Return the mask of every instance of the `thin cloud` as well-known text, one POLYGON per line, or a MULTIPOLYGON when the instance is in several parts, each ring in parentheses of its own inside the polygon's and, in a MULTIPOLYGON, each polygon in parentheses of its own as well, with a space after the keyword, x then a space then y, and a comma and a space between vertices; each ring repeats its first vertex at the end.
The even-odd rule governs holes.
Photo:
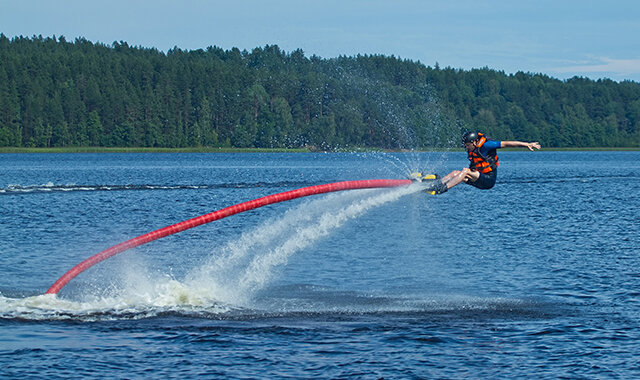
POLYGON ((640 74, 640 58, 634 59, 614 59, 605 57, 601 57, 597 63, 559 67, 552 69, 553 71, 563 73, 609 73, 620 76, 640 74))

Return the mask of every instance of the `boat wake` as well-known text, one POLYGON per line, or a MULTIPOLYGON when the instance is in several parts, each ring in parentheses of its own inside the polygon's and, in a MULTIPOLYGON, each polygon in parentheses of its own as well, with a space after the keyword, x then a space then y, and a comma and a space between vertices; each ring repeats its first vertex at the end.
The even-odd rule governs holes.
POLYGON ((0 319, 28 321, 53 321, 92 322, 122 320, 136 320, 170 316, 175 317, 241 321, 246 320, 277 318, 311 319, 320 318, 324 320, 357 317, 380 317, 392 316, 406 318, 444 319, 448 321, 463 319, 497 319, 546 318, 558 310, 558 306, 534 300, 494 297, 477 297, 465 295, 433 295, 421 297, 404 297, 364 294, 347 291, 338 291, 310 285, 297 285, 307 290, 303 298, 295 292, 284 298, 278 297, 263 301, 253 307, 240 307, 215 301, 204 294, 197 294, 179 282, 171 281, 160 286, 161 292, 154 297, 146 294, 129 297, 122 296, 97 298, 93 300, 77 301, 61 299, 52 294, 34 296, 23 298, 11 298, 0 295, 0 319))
POLYGON ((232 183, 210 184, 188 185, 166 185, 144 184, 88 184, 84 185, 70 184, 56 184, 49 182, 45 184, 35 185, 22 185, 12 184, 0 189, 0 195, 14 195, 71 192, 117 191, 141 191, 164 190, 197 190, 210 189, 233 188, 261 188, 265 187, 276 188, 299 187, 310 186, 316 183, 298 182, 244 182, 232 183))

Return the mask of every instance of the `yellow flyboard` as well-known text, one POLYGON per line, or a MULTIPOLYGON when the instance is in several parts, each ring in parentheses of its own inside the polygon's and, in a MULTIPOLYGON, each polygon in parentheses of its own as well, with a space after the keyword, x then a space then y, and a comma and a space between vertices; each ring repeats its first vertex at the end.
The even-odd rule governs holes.
MULTIPOLYGON (((424 174, 420 172, 414 172, 410 174, 409 178, 412 180, 419 182, 434 180, 438 179, 438 176, 434 174, 424 174)), ((424 192, 429 194, 434 196, 436 192, 432 190, 425 190, 424 192)))
POLYGON ((425 174, 418 172, 414 172, 410 174, 409 178, 416 181, 421 182, 425 180, 433 180, 437 179, 437 175, 433 174, 425 174))

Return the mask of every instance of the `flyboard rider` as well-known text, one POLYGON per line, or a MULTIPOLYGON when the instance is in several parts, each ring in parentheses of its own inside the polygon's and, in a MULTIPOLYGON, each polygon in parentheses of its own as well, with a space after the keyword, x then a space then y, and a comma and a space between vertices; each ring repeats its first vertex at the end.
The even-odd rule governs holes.
POLYGON ((490 189, 495 185, 499 163, 497 155, 497 149, 511 147, 524 147, 532 151, 541 149, 541 145, 537 142, 507 141, 499 141, 490 139, 484 134, 480 132, 465 132, 462 137, 462 142, 467 152, 470 163, 469 167, 461 170, 456 170, 439 179, 435 180, 426 191, 438 194, 444 193, 449 189, 463 182, 479 189, 490 189))

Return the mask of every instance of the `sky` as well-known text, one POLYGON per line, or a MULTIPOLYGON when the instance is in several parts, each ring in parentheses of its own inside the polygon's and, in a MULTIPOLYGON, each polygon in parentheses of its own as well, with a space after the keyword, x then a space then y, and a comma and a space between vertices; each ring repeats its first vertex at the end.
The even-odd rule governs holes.
POLYGON ((0 32, 8 37, 63 36, 70 42, 79 37, 109 45, 116 41, 166 51, 174 47, 191 50, 215 46, 227 49, 249 50, 267 45, 276 45, 288 52, 301 48, 307 56, 315 55, 325 58, 363 54, 384 54, 420 62, 428 66, 450 67, 467 70, 486 67, 511 74, 519 71, 544 74, 561 79, 581 76, 593 79, 632 80, 640 83, 640 1, 634 0, 311 0, 155 0, 151 1, 133 0, 0 0, 0 32))

